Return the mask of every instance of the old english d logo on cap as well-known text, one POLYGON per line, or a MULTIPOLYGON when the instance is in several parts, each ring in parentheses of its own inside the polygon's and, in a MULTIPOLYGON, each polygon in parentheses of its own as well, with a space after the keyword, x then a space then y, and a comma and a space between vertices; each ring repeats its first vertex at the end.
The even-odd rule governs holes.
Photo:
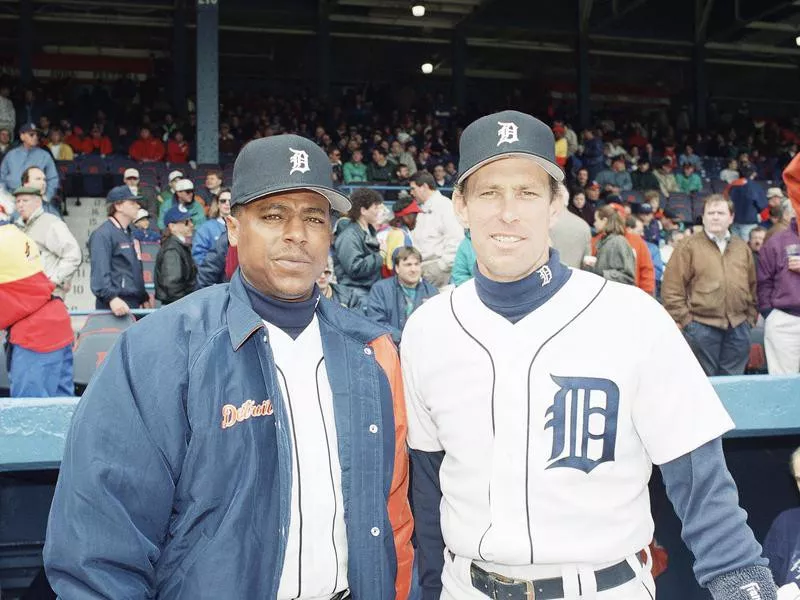
POLYGON ((308 153, 303 150, 298 150, 290 148, 291 153, 290 160, 291 169, 289 173, 290 175, 296 172, 305 173, 310 171, 309 160, 308 153))
POLYGON ((457 184, 462 184, 468 176, 484 165, 494 161, 506 158, 524 158, 532 160, 548 173, 551 177, 560 182, 564 180, 564 172, 555 161, 555 140, 552 130, 546 124, 530 115, 518 111, 509 110, 481 117, 466 127, 461 136, 459 147, 460 155, 457 184))

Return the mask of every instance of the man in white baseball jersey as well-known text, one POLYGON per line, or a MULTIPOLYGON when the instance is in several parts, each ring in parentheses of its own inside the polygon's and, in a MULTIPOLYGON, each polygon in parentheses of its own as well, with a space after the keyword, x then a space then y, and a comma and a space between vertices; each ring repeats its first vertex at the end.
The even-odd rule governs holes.
POLYGON ((412 498, 417 526, 419 564, 424 600, 546 599, 651 600, 656 595, 647 548, 654 531, 647 486, 653 463, 661 468, 670 499, 683 523, 684 539, 696 557, 695 575, 717 600, 775 599, 775 585, 738 501, 736 487, 725 465, 720 437, 734 425, 675 324, 659 304, 633 286, 620 285, 560 264, 558 252, 548 247, 548 228, 562 208, 559 195, 563 173, 555 162, 553 133, 540 121, 519 112, 507 111, 481 118, 466 128, 461 138, 459 176, 453 199, 456 213, 470 231, 477 259, 475 279, 429 301, 411 316, 404 333, 402 352, 412 465, 412 498), (620 311, 642 326, 634 330, 616 326, 620 311), (662 379, 645 375, 655 363, 668 376, 662 379))

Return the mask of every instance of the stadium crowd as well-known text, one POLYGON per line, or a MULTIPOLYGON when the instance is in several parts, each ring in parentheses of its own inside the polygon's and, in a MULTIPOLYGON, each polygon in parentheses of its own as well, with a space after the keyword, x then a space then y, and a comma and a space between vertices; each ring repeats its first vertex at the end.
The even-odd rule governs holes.
MULTIPOLYGON (((777 181, 797 152, 798 122, 767 121, 750 116, 744 107, 736 113, 712 116, 713 130, 694 133, 684 110, 670 119, 666 111, 599 116, 595 126, 578 132, 562 114, 565 107, 549 108, 557 160, 568 175, 560 196, 566 208, 552 230, 552 243, 568 266, 592 270, 607 278, 637 286, 660 299, 682 329, 708 375, 743 373, 750 359, 751 329, 766 317, 765 349, 770 373, 800 372, 800 352, 795 341, 800 330, 800 243, 790 201, 777 181)), ((122 81, 110 88, 98 85, 76 96, 59 87, 18 90, 12 102, 9 83, 0 84, 0 179, 6 191, 5 212, 36 242, 55 295, 63 298, 80 263, 80 248, 59 217, 64 181, 58 166, 92 157, 133 160, 107 195, 108 219, 90 236, 91 284, 97 307, 119 314, 174 302, 196 289, 229 279, 237 264, 236 249, 228 246, 225 220, 230 214, 230 170, 219 168, 196 169, 195 118, 190 100, 186 119, 178 118, 160 91, 122 81), (153 275, 154 295, 145 288, 140 248, 143 243, 160 244, 153 275), (154 163, 159 165, 156 178, 141 179, 154 163)), ((447 285, 458 285, 472 277, 475 261, 470 239, 456 217, 449 196, 456 172, 457 148, 463 116, 444 107, 441 99, 427 98, 416 111, 387 110, 361 94, 349 93, 333 108, 306 96, 227 99, 222 107, 218 146, 221 167, 230 163, 251 139, 294 132, 315 141, 329 156, 332 181, 350 193, 353 209, 336 222, 330 265, 318 282, 323 294, 388 326, 399 344, 404 321, 423 301, 447 285)), ((52 385, 17 392, 17 395, 48 395, 52 385)))

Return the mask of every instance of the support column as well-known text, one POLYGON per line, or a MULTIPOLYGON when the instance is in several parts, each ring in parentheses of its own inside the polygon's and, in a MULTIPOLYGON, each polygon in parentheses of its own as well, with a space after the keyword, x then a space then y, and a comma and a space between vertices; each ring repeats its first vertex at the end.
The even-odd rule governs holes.
POLYGON ((581 129, 589 127, 591 119, 590 86, 589 57, 589 18, 592 7, 592 0, 579 0, 578 23, 577 50, 577 90, 578 122, 581 129))
POLYGON ((20 16, 18 28, 18 45, 19 67, 21 83, 25 85, 31 81, 32 77, 33 30, 33 0, 21 0, 20 5, 20 16))
POLYGON ((319 0, 318 11, 318 33, 317 37, 318 51, 318 63, 319 67, 318 78, 318 92, 319 96, 323 101, 328 99, 330 95, 331 75, 331 44, 329 10, 329 0, 319 0))
POLYGON ((706 46, 708 24, 714 0, 695 0, 694 37, 692 81, 693 80, 694 129, 704 130, 707 126, 708 80, 706 66, 706 46))
POLYGON ((452 92, 453 104, 456 108, 458 112, 465 113, 467 108, 466 75, 465 76, 467 45, 466 38, 462 28, 458 27, 455 30, 452 42, 452 81, 453 87, 452 92))
POLYGON ((196 0, 197 4, 197 119, 197 161, 202 164, 215 164, 219 162, 218 145, 219 117, 219 81, 218 28, 219 0, 196 0))
POLYGON ((185 116, 187 104, 186 100, 188 87, 187 82, 187 75, 189 71, 187 45, 186 0, 176 0, 173 25, 172 54, 173 67, 172 78, 172 102, 174 109, 178 116, 185 116))

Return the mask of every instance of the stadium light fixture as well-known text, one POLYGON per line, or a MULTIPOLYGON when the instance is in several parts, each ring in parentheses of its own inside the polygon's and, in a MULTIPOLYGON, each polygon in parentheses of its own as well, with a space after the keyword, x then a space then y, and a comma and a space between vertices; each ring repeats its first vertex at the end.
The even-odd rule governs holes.
POLYGON ((800 36, 796 37, 796 38, 795 42, 797 46, 800 46, 800 36))
POLYGON ((414 3, 411 8, 412 15, 415 17, 424 17, 426 10, 425 6, 420 3, 414 3))
POLYGON ((432 73, 434 68, 432 64, 427 62, 421 65, 421 72, 427 75, 432 73))

